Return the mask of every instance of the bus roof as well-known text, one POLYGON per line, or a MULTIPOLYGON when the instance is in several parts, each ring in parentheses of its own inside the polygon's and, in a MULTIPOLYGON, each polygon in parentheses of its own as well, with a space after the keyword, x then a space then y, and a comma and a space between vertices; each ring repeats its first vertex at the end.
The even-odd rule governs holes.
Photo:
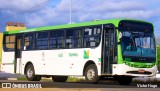
MULTIPOLYGON (((122 20, 131 20, 133 19, 111 19, 109 20, 102 20, 87 22, 78 23, 72 24, 68 24, 53 26, 49 26, 34 28, 30 28, 23 30, 17 30, 5 31, 4 34, 12 34, 23 33, 28 32, 41 31, 58 29, 71 28, 85 26, 95 25, 106 24, 112 23, 113 24, 117 27, 118 27, 119 22, 122 20)), ((144 22, 146 21, 132 20, 134 21, 143 22, 144 22)), ((148 23, 150 22, 145 22, 148 23)))

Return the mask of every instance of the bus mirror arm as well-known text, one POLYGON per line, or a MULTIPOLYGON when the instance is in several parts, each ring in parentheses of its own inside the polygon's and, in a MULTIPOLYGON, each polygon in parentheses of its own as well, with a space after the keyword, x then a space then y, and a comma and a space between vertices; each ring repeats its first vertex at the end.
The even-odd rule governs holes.
POLYGON ((121 38, 119 38, 118 45, 121 44, 121 38))
POLYGON ((122 41, 118 42, 118 45, 122 44, 121 43, 121 42, 122 41))

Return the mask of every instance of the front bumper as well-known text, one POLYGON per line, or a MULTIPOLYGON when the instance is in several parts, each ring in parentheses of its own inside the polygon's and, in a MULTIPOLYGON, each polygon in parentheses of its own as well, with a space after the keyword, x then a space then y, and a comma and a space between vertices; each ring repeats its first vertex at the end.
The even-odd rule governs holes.
POLYGON ((133 76, 138 76, 136 77, 140 76, 147 77, 156 76, 157 70, 157 66, 156 65, 151 68, 139 68, 131 67, 125 64, 113 64, 112 67, 112 71, 113 69, 112 73, 113 71, 112 75, 118 75, 133 76), (143 73, 145 74, 141 73, 138 73, 139 70, 144 70, 149 73, 151 74, 147 74, 143 73))

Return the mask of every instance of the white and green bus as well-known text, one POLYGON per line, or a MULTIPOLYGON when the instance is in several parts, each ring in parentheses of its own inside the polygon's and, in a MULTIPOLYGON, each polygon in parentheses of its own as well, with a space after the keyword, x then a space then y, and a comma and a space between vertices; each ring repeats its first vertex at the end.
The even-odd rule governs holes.
POLYGON ((64 25, 41 27, 23 30, 9 31, 5 31, 4 33, 2 55, 2 70, 11 73, 16 73, 25 74, 27 79, 30 81, 40 81, 42 77, 52 77, 53 81, 58 82, 65 82, 69 76, 85 76, 86 81, 95 83, 99 81, 100 78, 111 77, 115 78, 121 84, 131 84, 132 78, 142 76, 144 77, 155 76, 157 71, 156 47, 153 24, 145 21, 125 19, 113 19, 109 20, 103 20, 73 24, 68 24, 64 25))

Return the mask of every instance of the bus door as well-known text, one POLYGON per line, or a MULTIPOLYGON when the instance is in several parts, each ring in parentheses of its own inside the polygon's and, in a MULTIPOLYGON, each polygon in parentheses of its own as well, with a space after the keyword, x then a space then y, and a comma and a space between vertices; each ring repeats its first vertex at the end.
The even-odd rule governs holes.
POLYGON ((18 35, 16 36, 16 40, 15 44, 16 42, 15 47, 15 58, 14 65, 15 63, 14 68, 14 73, 22 73, 22 61, 21 60, 22 52, 23 46, 22 48, 23 44, 23 35, 18 35))
POLYGON ((116 63, 115 62, 116 56, 116 49, 115 45, 116 41, 115 43, 116 37, 116 32, 114 26, 115 25, 110 24, 108 25, 104 25, 103 28, 103 35, 102 42, 103 40, 102 45, 102 59, 103 57, 102 62, 102 74, 112 74, 112 64, 116 63))

